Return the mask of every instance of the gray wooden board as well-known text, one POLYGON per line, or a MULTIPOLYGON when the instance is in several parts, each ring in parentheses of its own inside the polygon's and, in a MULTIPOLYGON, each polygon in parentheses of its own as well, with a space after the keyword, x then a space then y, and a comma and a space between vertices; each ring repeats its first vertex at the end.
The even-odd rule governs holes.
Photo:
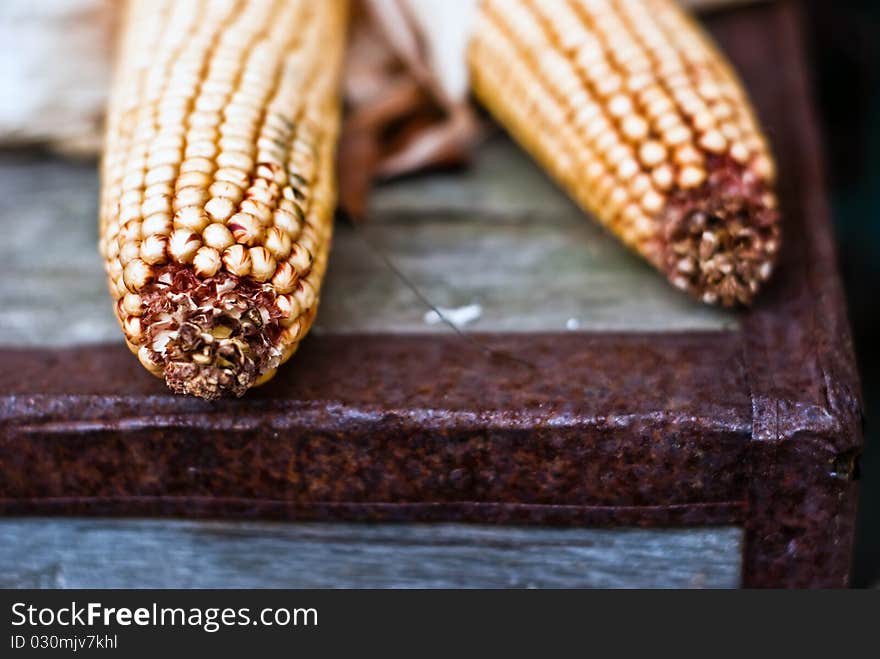
MULTIPOLYGON (((587 218, 508 140, 497 136, 482 147, 474 165, 469 171, 432 174, 382 186, 374 196, 367 232, 369 239, 386 253, 434 304, 445 307, 479 304, 483 313, 466 328, 477 331, 564 331, 568 329, 633 331, 706 330, 732 328, 737 317, 691 301, 587 218)), ((5 200, 0 215, 5 240, 0 241, 0 305, 4 310, 0 339, 1 345, 59 345, 120 340, 96 250, 97 176, 94 163, 71 163, 38 154, 0 153, 0 195, 5 200)), ((350 226, 339 223, 315 330, 325 332, 445 332, 446 327, 425 323, 426 308, 350 226)))
POLYGON ((447 587, 700 587, 713 588, 736 587, 740 582, 741 530, 729 527, 670 530, 622 529, 569 529, 438 524, 430 525, 283 523, 236 523, 172 520, 67 519, 20 519, 0 521, 0 588, 142 588, 377 587, 424 588, 447 587))

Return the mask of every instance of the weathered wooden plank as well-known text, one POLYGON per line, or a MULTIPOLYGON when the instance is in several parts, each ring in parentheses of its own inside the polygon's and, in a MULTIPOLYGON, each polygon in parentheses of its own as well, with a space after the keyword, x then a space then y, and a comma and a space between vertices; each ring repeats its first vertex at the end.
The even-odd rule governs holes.
MULTIPOLYGON (((445 309, 479 305, 480 317, 468 324, 468 330, 492 332, 567 331, 661 331, 735 329, 736 315, 707 307, 672 289, 665 280, 582 213, 515 144, 498 134, 481 146, 472 167, 466 173, 451 171, 410 178, 379 187, 372 199, 368 225, 363 229, 372 244, 379 246, 431 302, 445 309)), ((425 308, 350 225, 339 225, 316 330, 334 332, 437 332, 439 327, 425 323, 425 308)))
MULTIPOLYGON (((735 327, 734 317, 694 303, 670 287, 646 265, 614 244, 588 221, 550 223, 548 216, 533 217, 531 222, 494 220, 487 229, 487 215, 457 220, 441 217, 378 224, 365 229, 373 242, 389 253, 392 260, 433 304, 450 310, 472 305, 480 315, 466 326, 468 330, 489 332, 721 330, 735 327)), ((426 322, 426 308, 348 225, 337 229, 335 257, 332 261, 315 330, 327 332, 438 332, 446 329, 426 322)))
MULTIPOLYGON (((586 218, 512 143, 500 136, 483 145, 472 171, 433 174, 384 186, 376 193, 367 234, 434 303, 443 307, 480 306, 480 316, 467 327, 476 331, 515 331, 724 329, 735 325, 735 316, 692 302, 586 218)), ((7 152, 0 156, 0 194, 5 201, 0 217, 6 236, 0 244, 0 304, 4 309, 4 322, 0 327, 0 345, 59 345, 120 340, 96 250, 97 177, 93 163, 71 163, 38 154, 7 152)), ((349 225, 339 224, 316 330, 327 332, 446 332, 444 326, 425 322, 426 308, 349 225)))
POLYGON ((129 587, 232 587, 236 588, 295 587, 736 587, 740 581, 741 529, 730 527, 667 530, 629 529, 576 529, 495 527, 448 524, 439 525, 232 523, 160 520, 74 519, 60 520, 22 519, 0 521, 0 587, 124 588, 129 587))
POLYGON ((0 216, 5 238, 0 243, 0 302, 5 312, 0 327, 0 343, 8 345, 56 345, 118 341, 119 330, 110 305, 101 262, 97 252, 97 177, 94 164, 68 162, 35 153, 5 152, 0 157, 0 195, 4 200, 0 216))

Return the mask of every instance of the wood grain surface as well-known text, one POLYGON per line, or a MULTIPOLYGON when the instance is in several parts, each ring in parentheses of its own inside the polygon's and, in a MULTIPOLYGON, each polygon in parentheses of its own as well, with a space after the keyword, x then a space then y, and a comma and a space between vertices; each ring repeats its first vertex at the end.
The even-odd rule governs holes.
MULTIPOLYGON (((499 135, 483 146, 472 170, 434 174, 387 185, 376 193, 369 223, 360 237, 350 225, 339 221, 315 330, 321 333, 449 332, 445 326, 425 322, 426 308, 369 244, 379 248, 435 304, 445 308, 479 304, 480 316, 465 329, 476 331, 633 331, 710 330, 734 327, 737 317, 691 301, 587 218, 507 139, 499 135)), ((0 221, 8 237, 0 243, 0 305, 5 311, 0 330, 0 346, 69 345, 123 341, 110 305, 96 245, 97 177, 94 162, 73 163, 36 153, 0 153, 0 195, 7 201, 0 212, 0 221)))
POLYGON ((332 588, 591 587, 730 588, 739 584, 741 529, 709 527, 697 530, 511 528, 456 524, 412 525, 238 523, 150 520, 18 520, 0 522, 0 587, 7 588, 266 588, 332 588))

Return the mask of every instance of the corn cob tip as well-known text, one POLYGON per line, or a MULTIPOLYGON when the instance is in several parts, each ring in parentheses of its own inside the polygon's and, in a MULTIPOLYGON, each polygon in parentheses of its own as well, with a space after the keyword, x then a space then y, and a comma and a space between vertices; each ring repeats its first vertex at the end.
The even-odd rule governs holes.
POLYGON ((561 2, 484 0, 469 46, 469 64, 476 96, 584 209, 681 288, 704 302, 729 306, 749 304, 771 272, 779 244, 779 221, 773 189, 775 175, 772 154, 744 89, 722 54, 674 0, 566 0, 561 2))
POLYGON ((241 394, 269 379, 294 352, 313 322, 330 246, 335 189, 333 158, 339 124, 339 89, 348 3, 289 0, 282 2, 163 2, 130 0, 121 31, 121 43, 107 116, 107 132, 102 160, 99 243, 116 312, 128 346, 151 373, 164 379, 173 391, 209 399, 241 394))
POLYGON ((213 277, 199 280, 189 268, 175 264, 166 267, 139 292, 144 311, 140 324, 144 329, 141 358, 151 370, 163 375, 169 388, 176 392, 213 400, 226 395, 240 396, 279 364, 282 356, 278 345, 283 329, 279 321, 282 312, 276 303, 276 294, 271 286, 222 272, 213 277))
POLYGON ((750 304, 763 282, 770 277, 780 242, 780 223, 775 197, 764 180, 749 168, 738 164, 729 157, 713 156, 706 163, 706 180, 698 188, 674 190, 658 218, 665 231, 664 269, 673 284, 708 303, 729 306, 750 304))

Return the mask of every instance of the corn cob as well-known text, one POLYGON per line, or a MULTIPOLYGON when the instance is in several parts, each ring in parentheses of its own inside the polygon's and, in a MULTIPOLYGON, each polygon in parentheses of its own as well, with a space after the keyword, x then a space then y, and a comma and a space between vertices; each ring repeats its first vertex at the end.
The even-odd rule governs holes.
POLYGON ((345 1, 315 2, 300 0, 133 0, 128 6, 110 106, 103 159, 100 210, 100 246, 118 318, 129 347, 149 371, 165 379, 172 391, 213 399, 225 394, 237 395, 266 380, 291 356, 313 321, 331 238, 334 199, 333 156, 339 124, 338 91, 345 34, 345 1))
POLYGON ((774 191, 774 163, 753 112, 734 73, 699 27, 671 0, 483 0, 467 53, 475 95, 582 207, 596 216, 606 228, 664 273, 674 285, 709 303, 748 304, 771 273, 779 244, 779 219, 774 191))

